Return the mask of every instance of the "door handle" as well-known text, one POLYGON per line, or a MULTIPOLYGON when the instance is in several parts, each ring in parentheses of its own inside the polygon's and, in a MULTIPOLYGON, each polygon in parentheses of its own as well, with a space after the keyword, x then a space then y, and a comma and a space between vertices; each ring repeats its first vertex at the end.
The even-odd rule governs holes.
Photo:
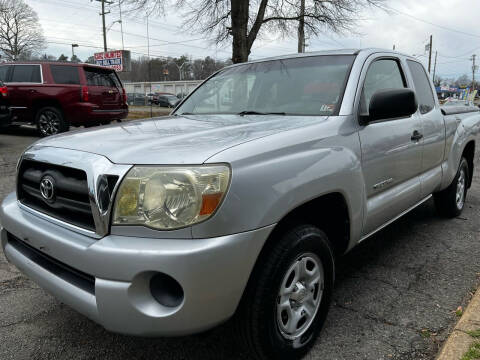
POLYGON ((422 135, 419 131, 415 130, 412 135, 411 138, 411 140, 417 142, 423 138, 423 133, 422 135))

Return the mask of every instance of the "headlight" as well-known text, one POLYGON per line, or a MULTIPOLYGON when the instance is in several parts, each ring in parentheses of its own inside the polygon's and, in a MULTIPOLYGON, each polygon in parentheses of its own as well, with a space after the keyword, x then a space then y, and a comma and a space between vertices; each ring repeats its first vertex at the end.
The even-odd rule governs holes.
POLYGON ((204 220, 211 216, 219 206, 226 192, 230 178, 230 168, 225 165, 207 165, 203 166, 181 167, 161 167, 135 166, 127 173, 120 186, 115 199, 113 225, 143 225, 158 229, 166 230, 184 227, 204 220))

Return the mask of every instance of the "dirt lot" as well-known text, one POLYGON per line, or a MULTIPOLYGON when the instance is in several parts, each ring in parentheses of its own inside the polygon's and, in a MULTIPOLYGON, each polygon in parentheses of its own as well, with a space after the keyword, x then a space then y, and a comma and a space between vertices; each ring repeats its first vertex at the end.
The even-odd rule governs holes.
MULTIPOLYGON (((432 359, 445 339, 456 320, 455 311, 459 305, 464 306, 478 283, 480 269, 480 162, 477 150, 474 184, 469 193, 465 210, 461 217, 451 220, 440 219, 435 213, 431 200, 365 242, 339 261, 334 300, 325 328, 308 359, 432 359)), ((229 324, 203 334, 182 338, 143 339, 108 333, 102 328, 53 298, 20 273, 0 253, 0 359, 215 359, 242 359, 246 357, 235 343, 229 324)), ((0 199, 14 189, 16 161, 23 149, 36 139, 32 129, 18 129, 6 134, 0 134, 0 199)))

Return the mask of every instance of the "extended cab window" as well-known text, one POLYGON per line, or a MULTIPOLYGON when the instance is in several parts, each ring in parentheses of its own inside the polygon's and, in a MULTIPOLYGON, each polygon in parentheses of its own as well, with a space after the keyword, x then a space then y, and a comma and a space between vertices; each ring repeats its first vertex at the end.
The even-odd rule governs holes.
POLYGON ((432 89, 430 85, 430 82, 425 71, 423 67, 420 63, 413 61, 407 59, 407 63, 413 78, 414 85, 420 112, 421 114, 425 114, 429 112, 434 108, 435 104, 432 89))
POLYGON ((40 66, 38 65, 14 65, 12 74, 10 82, 17 83, 41 83, 40 66))
POLYGON ((78 67, 73 66, 59 65, 52 65, 50 68, 55 84, 80 84, 79 74, 78 67))
POLYGON ((369 68, 366 75, 362 92, 360 108, 361 114, 368 114, 368 106, 373 95, 379 90, 405 88, 406 86, 405 81, 397 61, 393 59, 381 59, 372 63, 369 68))
POLYGON ((107 70, 95 68, 89 68, 84 68, 87 81, 87 85, 92 86, 117 87, 119 87, 119 83, 114 72, 110 70, 107 70))

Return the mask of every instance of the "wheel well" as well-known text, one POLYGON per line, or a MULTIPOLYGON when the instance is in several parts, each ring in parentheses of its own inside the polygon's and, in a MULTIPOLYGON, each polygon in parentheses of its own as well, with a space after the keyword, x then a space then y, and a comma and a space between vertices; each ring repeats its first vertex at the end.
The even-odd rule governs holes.
POLYGON ((331 193, 312 200, 294 209, 281 219, 272 232, 267 240, 264 249, 269 247, 282 232, 291 227, 298 224, 312 224, 325 232, 334 249, 336 255, 342 255, 347 249, 350 238, 350 224, 348 208, 345 199, 341 193, 331 193))
POLYGON ((472 140, 466 145, 462 154, 462 158, 463 156, 467 161, 469 169, 468 186, 469 189, 472 183, 472 179, 474 172, 474 160, 475 146, 475 142, 472 140))
POLYGON ((51 106, 57 108, 64 114, 63 111, 62 107, 59 101, 54 99, 39 99, 34 102, 32 108, 33 106, 34 121, 35 119, 38 111, 42 108, 47 106, 51 106))

